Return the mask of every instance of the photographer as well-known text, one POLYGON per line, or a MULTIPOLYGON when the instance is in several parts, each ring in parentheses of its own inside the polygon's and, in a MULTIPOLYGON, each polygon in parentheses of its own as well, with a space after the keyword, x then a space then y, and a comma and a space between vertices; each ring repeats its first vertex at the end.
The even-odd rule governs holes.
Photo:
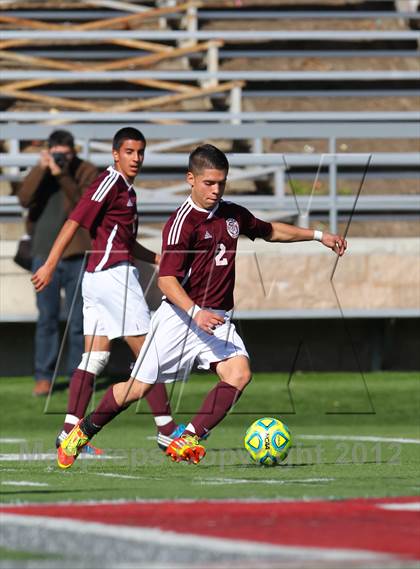
MULTIPOLYGON (((76 155, 73 136, 66 130, 56 130, 48 138, 48 149, 41 152, 40 161, 29 173, 24 180, 18 192, 18 197, 22 207, 29 208, 28 223, 32 237, 32 272, 34 272, 45 262, 54 241, 71 211, 75 206, 84 192, 98 174, 96 167, 90 163, 81 159, 76 155)), ((32 394, 39 396, 48 395, 56 364, 60 342, 59 337, 59 324, 61 289, 65 291, 66 308, 68 312, 74 300, 74 304, 68 330, 68 349, 67 372, 70 376, 77 366, 83 351, 83 331, 82 298, 77 286, 78 280, 83 268, 84 252, 90 248, 90 239, 87 231, 81 227, 64 253, 53 279, 46 289, 37 295, 38 317, 35 338, 35 376, 36 384, 32 394)))

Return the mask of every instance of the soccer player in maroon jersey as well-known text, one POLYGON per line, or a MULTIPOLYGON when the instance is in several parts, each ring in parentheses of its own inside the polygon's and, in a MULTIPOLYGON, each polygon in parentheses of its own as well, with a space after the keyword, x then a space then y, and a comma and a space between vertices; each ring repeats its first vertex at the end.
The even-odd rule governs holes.
MULTIPOLYGON (((82 282, 85 350, 80 363, 71 378, 67 412, 62 430, 57 439, 57 447, 84 415, 92 395, 95 377, 103 371, 109 359, 111 340, 123 336, 137 359, 150 323, 150 315, 138 278, 138 272, 132 263, 133 257, 151 263, 159 264, 160 256, 145 248, 136 241, 138 222, 136 195, 132 185, 143 163, 146 142, 142 132, 127 126, 117 132, 113 140, 114 167, 110 166, 91 184, 70 215, 58 236, 44 265, 33 275, 32 280, 37 292, 43 290, 50 281, 63 252, 81 226, 89 230, 93 249, 90 253, 82 282)), ((154 415, 159 432, 164 436, 176 432, 177 427, 172 418, 165 387, 162 383, 148 395, 147 399, 154 415)), ((95 447, 87 446, 91 452, 100 452, 95 447)))
POLYGON ((174 460, 198 463, 206 453, 199 441, 223 419, 236 402, 251 379, 251 372, 248 353, 231 320, 235 274, 235 260, 238 236, 242 234, 253 240, 258 237, 271 242, 292 242, 317 240, 340 256, 344 254, 347 244, 341 236, 276 222, 268 223, 256 218, 247 209, 222 199, 224 193, 229 164, 223 152, 211 145, 203 145, 195 149, 190 155, 187 180, 191 188, 191 195, 169 219, 163 230, 162 256, 159 272, 159 286, 164 295, 164 300, 152 318, 150 330, 129 380, 110 387, 95 411, 82 420, 61 444, 59 451, 59 464, 63 469, 71 466, 81 450, 99 430, 131 403, 145 396, 154 384, 186 379, 195 361, 201 369, 214 369, 220 380, 206 397, 199 411, 187 426, 183 436, 168 441, 166 453, 174 460))

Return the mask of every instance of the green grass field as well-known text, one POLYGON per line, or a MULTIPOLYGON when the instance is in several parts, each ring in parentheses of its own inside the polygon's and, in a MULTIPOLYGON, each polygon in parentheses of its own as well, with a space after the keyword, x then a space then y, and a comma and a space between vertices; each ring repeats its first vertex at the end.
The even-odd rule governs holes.
MULTIPOLYGON (((409 441, 420 438, 420 375, 415 373, 372 373, 365 376, 369 397, 361 376, 349 373, 313 374, 297 373, 293 379, 288 392, 286 374, 257 374, 232 414, 214 431, 206 444, 208 454, 199 466, 171 463, 157 447, 153 439, 155 427, 144 403, 137 409, 132 407, 104 429, 95 439, 95 443, 106 450, 112 459, 79 459, 69 471, 60 471, 52 457, 39 460, 23 460, 28 454, 53 453, 55 436, 61 426, 67 398, 66 389, 55 391, 45 411, 46 400, 32 398, 33 379, 29 378, 1 378, 0 385, 2 405, 0 457, 2 469, 1 488, 4 503, 126 499, 173 499, 264 498, 271 499, 368 497, 416 495, 419 491, 420 445, 409 441), (253 465, 243 448, 243 436, 248 425, 262 416, 274 416, 282 419, 291 429, 294 445, 285 465, 270 468, 253 465), (21 460, 10 460, 12 452, 20 455, 21 460), (13 443, 4 439, 24 439, 13 443), (368 441, 362 437, 376 437, 368 441)), ((188 421, 215 380, 213 376, 196 375, 186 384, 175 388, 172 399, 178 421, 188 421)), ((104 390, 103 383, 94 397, 97 403, 104 390)))

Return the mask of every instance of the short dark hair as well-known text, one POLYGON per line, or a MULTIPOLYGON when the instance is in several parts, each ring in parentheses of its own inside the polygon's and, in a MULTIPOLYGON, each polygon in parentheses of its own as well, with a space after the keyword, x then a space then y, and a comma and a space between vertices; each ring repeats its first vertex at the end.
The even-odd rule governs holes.
POLYGON ((69 131, 63 130, 56 130, 51 133, 48 139, 48 147, 51 148, 55 146, 68 146, 72 149, 74 149, 74 140, 73 136, 69 131))
POLYGON ((216 147, 210 144, 199 145, 194 151, 192 151, 189 157, 188 170, 194 174, 200 173, 206 169, 215 169, 224 171, 227 173, 229 169, 229 163, 225 154, 216 147))
POLYGON ((141 141, 146 144, 146 140, 143 134, 137 129, 133 127, 124 127, 117 131, 117 132, 114 136, 112 144, 112 150, 119 150, 123 143, 127 140, 132 140, 141 141))

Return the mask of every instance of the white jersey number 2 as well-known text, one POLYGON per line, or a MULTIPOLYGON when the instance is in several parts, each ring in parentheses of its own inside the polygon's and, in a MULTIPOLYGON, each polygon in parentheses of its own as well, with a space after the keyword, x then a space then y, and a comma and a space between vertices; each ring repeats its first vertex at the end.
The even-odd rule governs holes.
POLYGON ((223 256, 226 252, 226 247, 223 243, 219 243, 217 247, 218 251, 218 252, 215 257, 215 260, 216 266, 226 266, 228 263, 228 259, 223 256))

